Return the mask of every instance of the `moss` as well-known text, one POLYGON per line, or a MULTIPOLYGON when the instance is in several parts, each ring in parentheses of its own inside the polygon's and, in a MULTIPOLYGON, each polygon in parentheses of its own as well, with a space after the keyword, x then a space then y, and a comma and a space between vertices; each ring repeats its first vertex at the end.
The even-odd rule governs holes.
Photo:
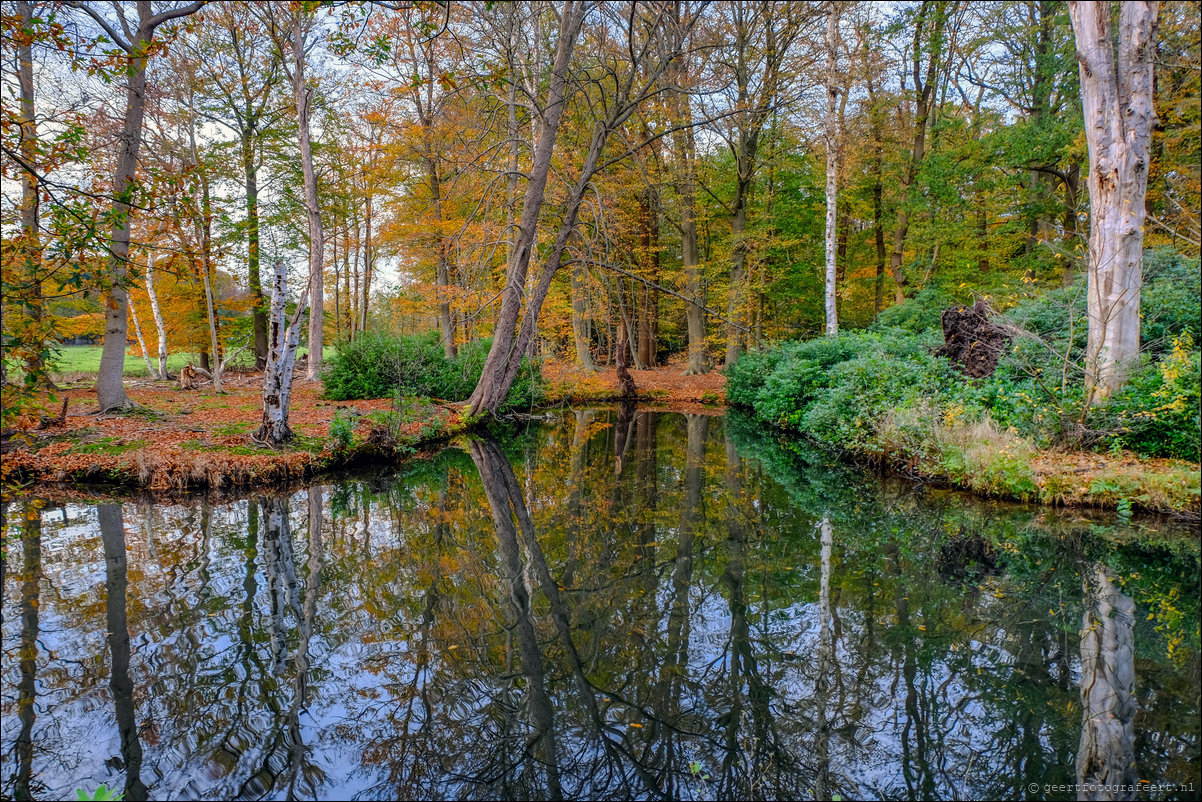
POLYGON ((70 448, 69 453, 99 455, 118 455, 147 445, 147 440, 124 441, 116 437, 107 437, 95 441, 78 443, 70 448))

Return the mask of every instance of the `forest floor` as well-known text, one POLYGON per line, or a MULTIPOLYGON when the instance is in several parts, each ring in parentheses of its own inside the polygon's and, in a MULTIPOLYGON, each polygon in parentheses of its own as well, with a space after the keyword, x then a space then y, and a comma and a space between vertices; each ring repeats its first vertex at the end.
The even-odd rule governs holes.
MULTIPOLYGON (((6 488, 52 483, 109 484, 167 492, 256 486, 297 480, 324 470, 365 462, 392 460, 441 441, 466 428, 461 416, 464 404, 433 401, 398 417, 391 398, 337 402, 324 399, 320 382, 295 382, 289 421, 296 437, 278 450, 256 443, 251 436, 261 425, 261 372, 228 374, 222 394, 207 384, 189 391, 173 383, 126 379, 126 392, 140 408, 131 413, 101 415, 96 412, 94 378, 77 375, 45 403, 47 418, 55 418, 67 401, 66 419, 39 426, 39 419, 25 419, 5 433, 0 475, 6 488), (354 448, 338 448, 330 430, 338 413, 351 421, 356 435, 354 448), (391 415, 390 436, 372 438, 376 429, 386 426, 391 415)), ((633 372, 641 403, 690 412, 720 412, 724 401, 724 377, 718 373, 686 378, 677 367, 633 372)), ((546 406, 621 399, 615 369, 588 373, 554 361, 546 365, 546 406)))

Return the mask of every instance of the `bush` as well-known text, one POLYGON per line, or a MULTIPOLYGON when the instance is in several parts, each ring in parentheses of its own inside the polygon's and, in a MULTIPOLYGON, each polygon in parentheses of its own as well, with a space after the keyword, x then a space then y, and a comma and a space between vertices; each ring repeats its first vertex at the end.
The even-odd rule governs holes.
POLYGON ((1173 339, 1187 333, 1195 344, 1202 341, 1202 276, 1198 257, 1189 259, 1169 248, 1160 248, 1144 253, 1144 283, 1141 295, 1141 341, 1146 349, 1155 352, 1167 352, 1173 348, 1173 339))
MULTIPOLYGON (((344 400, 389 397, 393 395, 436 398, 449 401, 463 401, 469 397, 479 379, 491 344, 490 340, 476 340, 461 347, 454 359, 447 359, 436 332, 424 335, 401 336, 381 334, 366 334, 355 340, 341 342, 322 377, 326 396, 334 400, 344 400)), ((506 401, 505 408, 532 406, 542 398, 541 374, 535 365, 524 359, 522 368, 506 401)))
POLYGON ((894 328, 914 333, 921 333, 932 329, 941 330, 941 315, 944 310, 956 303, 954 298, 939 288, 929 287, 918 291, 912 297, 901 303, 882 310, 872 328, 878 330, 894 328))
POLYGON ((1202 458, 1202 354, 1195 346, 1190 334, 1186 333, 1174 339, 1172 352, 1158 362, 1148 365, 1133 375, 1124 387, 1106 404, 1091 411, 1094 427, 1115 432, 1103 442, 1129 448, 1139 453, 1154 456, 1173 457, 1199 462, 1202 458))

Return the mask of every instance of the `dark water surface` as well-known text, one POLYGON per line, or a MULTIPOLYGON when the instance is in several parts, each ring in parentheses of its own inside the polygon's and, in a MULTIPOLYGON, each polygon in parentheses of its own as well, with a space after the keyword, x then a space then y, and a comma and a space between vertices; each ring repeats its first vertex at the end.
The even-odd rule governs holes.
POLYGON ((291 495, 162 505, 139 500, 104 504, 16 503, 6 511, 0 795, 60 800, 105 783, 131 799, 312 798, 728 798, 853 799, 1076 798, 1075 790, 1045 790, 1083 778, 1187 784, 1186 789, 1144 789, 1136 798, 1192 798, 1200 786, 1198 553, 1147 544, 1181 535, 1162 523, 989 503, 869 477, 772 439, 738 418, 600 409, 565 414, 499 438, 465 441, 399 472, 329 482, 291 495))

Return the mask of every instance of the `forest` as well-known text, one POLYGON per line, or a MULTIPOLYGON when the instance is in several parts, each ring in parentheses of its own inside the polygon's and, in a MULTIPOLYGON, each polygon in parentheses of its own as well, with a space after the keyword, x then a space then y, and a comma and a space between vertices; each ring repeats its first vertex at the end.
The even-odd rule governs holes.
POLYGON ((746 406, 767 423, 878 461, 922 462, 933 473, 956 474, 926 443, 940 439, 1034 453, 1054 447, 1199 461, 1200 21, 1191 3, 1019 2, 679 2, 4 3, 3 224, 4 426, 10 432, 55 419, 60 396, 93 397, 101 414, 156 407, 127 386, 262 390, 262 415, 248 442, 289 443, 294 373, 305 405, 392 397, 394 418, 412 422, 416 397, 452 403, 461 422, 584 393, 618 398, 660 393, 746 406))
POLYGON ((1194 799, 1202 782, 1202 537, 1202 21, 1195 1, 869 0, 0 0, 0 799, 907 799, 1194 799))

